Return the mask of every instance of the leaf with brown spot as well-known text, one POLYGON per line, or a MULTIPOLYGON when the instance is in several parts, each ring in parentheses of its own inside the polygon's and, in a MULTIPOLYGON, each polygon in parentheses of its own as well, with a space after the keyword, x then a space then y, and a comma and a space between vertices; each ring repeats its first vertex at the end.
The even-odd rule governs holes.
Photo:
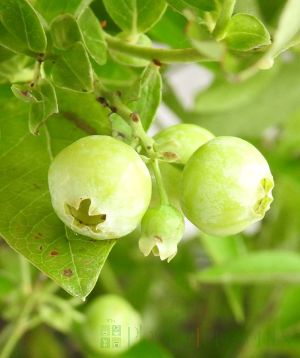
MULTIPOLYGON (((0 234, 9 245, 73 296, 85 298, 92 290, 109 253, 115 243, 115 240, 107 240, 101 241, 89 240, 68 230, 58 218, 53 211, 48 191, 47 174, 50 162, 50 158, 67 145, 86 134, 71 121, 60 115, 51 118, 38 137, 33 136, 29 133, 26 121, 27 111, 26 105, 16 99, 11 92, 8 86, 0 85, 0 106, 1 110, 0 125, 1 138, 0 145, 0 213, 0 234), (34 186, 33 183, 38 183, 38 187, 34 186), (60 255, 55 255, 56 251, 60 255)), ((78 99, 73 109, 79 106, 82 100, 78 99)), ((98 127, 99 133, 101 128, 105 134, 106 126, 98 127)))

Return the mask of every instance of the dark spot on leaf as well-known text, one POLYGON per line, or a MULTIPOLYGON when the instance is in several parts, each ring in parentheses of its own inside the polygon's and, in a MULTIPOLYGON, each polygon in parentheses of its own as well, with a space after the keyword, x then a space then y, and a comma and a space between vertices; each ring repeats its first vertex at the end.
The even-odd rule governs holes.
POLYGON ((105 28, 107 25, 107 21, 105 20, 101 20, 100 22, 100 26, 103 28, 105 28))
POLYGON ((43 246, 41 244, 39 247, 40 252, 41 251, 43 250, 43 246))
POLYGON ((85 121, 85 120, 77 116, 75 113, 71 112, 64 112, 62 113, 65 118, 74 123, 76 127, 84 131, 88 134, 97 134, 97 131, 86 122, 85 121))
POLYGON ((117 90, 116 93, 120 98, 122 95, 121 91, 117 90))
POLYGON ((63 275, 67 277, 71 277, 73 275, 73 271, 69 268, 70 269, 64 269, 63 271, 63 275))
POLYGON ((29 92, 25 90, 21 91, 21 94, 26 97, 30 96, 29 95, 29 92))
POLYGON ((50 255, 53 256, 57 256, 58 255, 58 251, 54 250, 52 251, 51 251, 50 255))
POLYGON ((34 238, 38 240, 43 239, 43 234, 39 232, 35 234, 34 237, 34 238))
POLYGON ((173 160, 177 159, 178 158, 176 154, 177 153, 169 152, 164 152, 163 155, 166 159, 173 160))
POLYGON ((34 183, 33 182, 33 187, 36 189, 40 189, 40 186, 38 184, 34 183))
POLYGON ((113 106, 110 106, 110 108, 112 112, 113 113, 117 113, 117 107, 113 106))

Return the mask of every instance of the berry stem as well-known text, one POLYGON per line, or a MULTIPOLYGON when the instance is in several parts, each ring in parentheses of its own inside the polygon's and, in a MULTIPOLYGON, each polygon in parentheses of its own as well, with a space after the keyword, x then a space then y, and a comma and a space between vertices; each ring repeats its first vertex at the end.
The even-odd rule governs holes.
POLYGON ((193 48, 177 49, 165 49, 139 46, 130 44, 115 38, 105 33, 105 37, 108 47, 113 50, 122 53, 130 55, 147 60, 154 61, 158 61, 162 63, 191 63, 195 62, 212 61, 197 50, 193 48))
POLYGON ((154 157, 154 147, 153 149, 154 141, 152 138, 147 135, 142 125, 141 120, 138 113, 134 112, 129 108, 122 102, 118 93, 111 92, 107 90, 97 81, 95 84, 96 89, 95 90, 100 93, 100 98, 104 99, 106 105, 108 105, 111 110, 119 115, 129 124, 133 131, 134 135, 139 138, 145 150, 150 157, 154 157))
POLYGON ((153 171, 158 189, 160 198, 161 205, 168 205, 169 203, 168 197, 166 191, 164 187, 163 181, 160 170, 159 164, 157 159, 154 159, 151 163, 151 167, 153 171))
POLYGON ((135 136, 140 140, 147 154, 151 161, 150 164, 158 187, 160 198, 162 204, 168 204, 168 197, 165 190, 162 179, 158 162, 157 157, 154 146, 155 141, 149 136, 148 136, 143 127, 141 120, 137 112, 133 112, 125 105, 124 105, 118 93, 114 93, 106 90, 97 80, 95 83, 95 90, 97 95, 100 94, 101 102, 110 107, 112 111, 120 115, 131 127, 135 136))

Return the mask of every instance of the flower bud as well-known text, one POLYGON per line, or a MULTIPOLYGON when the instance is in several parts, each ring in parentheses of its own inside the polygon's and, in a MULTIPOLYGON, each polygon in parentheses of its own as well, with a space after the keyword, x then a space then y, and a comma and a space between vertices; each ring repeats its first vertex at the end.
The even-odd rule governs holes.
POLYGON ((183 235, 184 231, 184 220, 182 214, 175 208, 169 205, 162 205, 160 206, 148 209, 142 220, 141 227, 142 234, 139 243, 139 247, 142 253, 147 257, 151 252, 156 256, 160 256, 161 261, 167 259, 168 263, 177 254, 177 246, 183 235))

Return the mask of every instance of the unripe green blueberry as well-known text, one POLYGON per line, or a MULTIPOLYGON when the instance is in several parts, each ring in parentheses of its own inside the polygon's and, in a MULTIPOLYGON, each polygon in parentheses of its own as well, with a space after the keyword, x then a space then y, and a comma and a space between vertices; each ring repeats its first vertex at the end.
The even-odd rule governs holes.
POLYGON ((82 334, 85 342, 94 352, 106 355, 112 355, 119 354, 125 351, 140 340, 141 332, 141 318, 138 312, 125 300, 122 297, 114 295, 103 295, 90 303, 86 310, 86 319, 82 326, 82 334))
POLYGON ((121 237, 133 231, 139 223, 148 207, 151 196, 151 179, 148 169, 137 153, 128 145, 111 137, 96 135, 82 138, 62 150, 55 158, 50 166, 48 180, 53 208, 61 220, 69 227, 77 233, 96 239, 113 239, 121 237))
MULTIPOLYGON (((148 65, 149 64, 149 60, 145 60, 137 57, 130 56, 114 50, 110 49, 110 54, 113 59, 117 62, 124 65, 128 66, 139 67, 144 67, 148 65)), ((152 42, 149 37, 144 34, 139 34, 135 36, 132 39, 128 37, 128 35, 124 33, 119 33, 116 37, 123 41, 133 45, 146 47, 150 47, 152 46, 152 42)))
POLYGON ((239 138, 231 137, 216 137, 201 147, 195 152, 186 165, 183 173, 181 202, 183 211, 188 219, 201 230, 206 233, 218 236, 224 236, 234 234, 243 230, 253 223, 262 219, 269 208, 273 199, 271 194, 274 182, 267 162, 260 152, 251 144, 239 138))
POLYGON ((192 155, 197 149, 215 136, 207 130, 199 126, 192 124, 180 124, 171 126, 163 130, 154 136, 157 145, 157 149, 166 160, 169 156, 170 161, 173 161, 178 163, 185 164, 192 155))
POLYGON ((142 220, 141 227, 141 237, 139 241, 139 247, 142 253, 147 257, 151 252, 156 256, 160 256, 161 261, 167 259, 168 262, 177 254, 177 246, 183 235, 184 231, 184 219, 181 213, 175 208, 169 205, 160 205, 160 206, 148 209, 142 220))

